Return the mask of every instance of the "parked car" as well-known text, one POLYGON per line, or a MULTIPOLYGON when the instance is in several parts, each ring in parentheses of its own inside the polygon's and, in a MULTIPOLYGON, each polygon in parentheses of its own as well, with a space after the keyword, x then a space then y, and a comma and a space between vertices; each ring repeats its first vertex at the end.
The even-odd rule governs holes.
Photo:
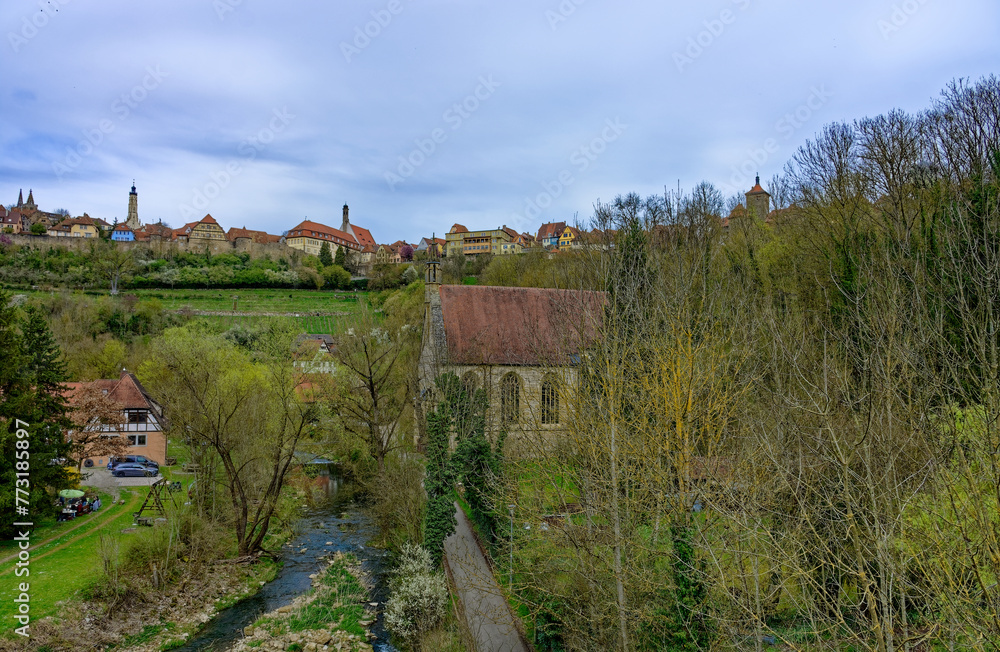
POLYGON ((125 477, 129 476, 136 477, 153 477, 157 472, 142 464, 133 462, 119 462, 111 473, 116 477, 125 477))
POLYGON ((141 455, 125 455, 127 456, 115 457, 110 458, 107 467, 109 471, 113 471, 120 463, 135 463, 140 464, 154 471, 154 475, 159 472, 159 466, 157 462, 149 459, 141 455))

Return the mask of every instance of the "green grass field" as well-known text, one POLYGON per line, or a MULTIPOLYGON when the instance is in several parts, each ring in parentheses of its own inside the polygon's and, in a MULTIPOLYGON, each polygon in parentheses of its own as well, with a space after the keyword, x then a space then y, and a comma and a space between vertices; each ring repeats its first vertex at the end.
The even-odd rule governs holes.
MULTIPOLYGON (((150 290, 127 290, 122 292, 121 297, 133 295, 140 301, 154 298, 160 301, 164 310, 190 315, 195 318, 215 321, 227 328, 240 325, 249 328, 259 324, 262 319, 289 318, 299 323, 303 332, 337 334, 346 330, 348 318, 357 313, 369 296, 363 292, 273 289, 209 290, 186 289, 182 290, 154 289, 150 290)), ((106 291, 77 291, 72 294, 84 294, 95 297, 108 296, 106 291)), ((24 294, 40 297, 51 296, 49 292, 32 291, 24 294)))
MULTIPOLYGON (((121 296, 133 295, 140 300, 157 298, 166 310, 223 311, 234 311, 248 313, 312 313, 331 314, 356 312, 360 303, 366 299, 368 293, 348 291, 324 291, 297 289, 233 289, 229 290, 207 289, 202 290, 194 289, 143 289, 122 291, 121 296)), ((84 294, 95 296, 106 296, 108 291, 88 291, 84 294)), ((26 294, 42 296, 51 293, 35 291, 26 294)))
MULTIPOLYGON (((110 497, 102 493, 102 501, 107 505, 98 512, 80 517, 87 520, 82 527, 70 531, 80 520, 58 523, 32 531, 32 539, 41 543, 31 547, 30 576, 16 578, 14 561, 6 561, 0 574, 0 621, 13 624, 16 606, 13 600, 17 596, 19 583, 26 582, 30 585, 30 615, 33 620, 58 613, 57 603, 72 598, 96 579, 100 568, 100 558, 96 553, 98 536, 101 532, 116 533, 132 525, 133 515, 145 494, 145 488, 122 488, 121 495, 127 504, 110 506, 110 497)), ((7 547, 0 554, 0 558, 6 558, 14 551, 7 547)))

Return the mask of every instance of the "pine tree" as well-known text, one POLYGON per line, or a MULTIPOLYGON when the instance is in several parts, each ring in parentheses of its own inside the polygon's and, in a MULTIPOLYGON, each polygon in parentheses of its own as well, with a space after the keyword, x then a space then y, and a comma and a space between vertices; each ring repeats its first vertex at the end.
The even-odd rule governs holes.
MULTIPOLYGON (((66 468, 52 461, 64 458, 68 450, 64 432, 72 426, 67 416, 62 384, 66 379, 65 365, 60 359, 60 352, 41 313, 30 307, 22 317, 16 307, 10 304, 9 294, 0 291, 0 378, 0 445, 4 462, 0 468, 0 509, 6 514, 15 514, 15 487, 19 478, 17 471, 28 471, 29 507, 27 517, 39 515, 51 505, 48 492, 68 486, 66 468), (28 433, 28 437, 19 439, 16 435, 19 428, 28 433)), ((12 519, 0 523, 0 536, 7 537, 13 533, 12 519)))
POLYGON ((345 247, 341 246, 337 248, 334 260, 334 264, 338 266, 346 269, 347 263, 347 251, 345 247))
POLYGON ((328 242, 323 242, 319 254, 319 259, 321 264, 324 268, 334 264, 334 259, 330 249, 330 246, 328 242))

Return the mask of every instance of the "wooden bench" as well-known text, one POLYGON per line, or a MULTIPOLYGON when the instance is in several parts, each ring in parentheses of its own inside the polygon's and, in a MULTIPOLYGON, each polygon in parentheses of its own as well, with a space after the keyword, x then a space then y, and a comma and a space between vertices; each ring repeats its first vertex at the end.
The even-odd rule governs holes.
POLYGON ((199 472, 201 468, 200 464, 194 463, 185 463, 182 467, 182 472, 187 473, 195 473, 199 472))

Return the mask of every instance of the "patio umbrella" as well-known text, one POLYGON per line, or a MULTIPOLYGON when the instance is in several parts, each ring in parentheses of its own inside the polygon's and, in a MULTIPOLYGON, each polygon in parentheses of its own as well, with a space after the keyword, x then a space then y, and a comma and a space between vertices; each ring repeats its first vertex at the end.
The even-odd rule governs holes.
POLYGON ((64 489, 59 491, 59 496, 70 499, 83 497, 86 493, 84 491, 73 489, 64 489))

